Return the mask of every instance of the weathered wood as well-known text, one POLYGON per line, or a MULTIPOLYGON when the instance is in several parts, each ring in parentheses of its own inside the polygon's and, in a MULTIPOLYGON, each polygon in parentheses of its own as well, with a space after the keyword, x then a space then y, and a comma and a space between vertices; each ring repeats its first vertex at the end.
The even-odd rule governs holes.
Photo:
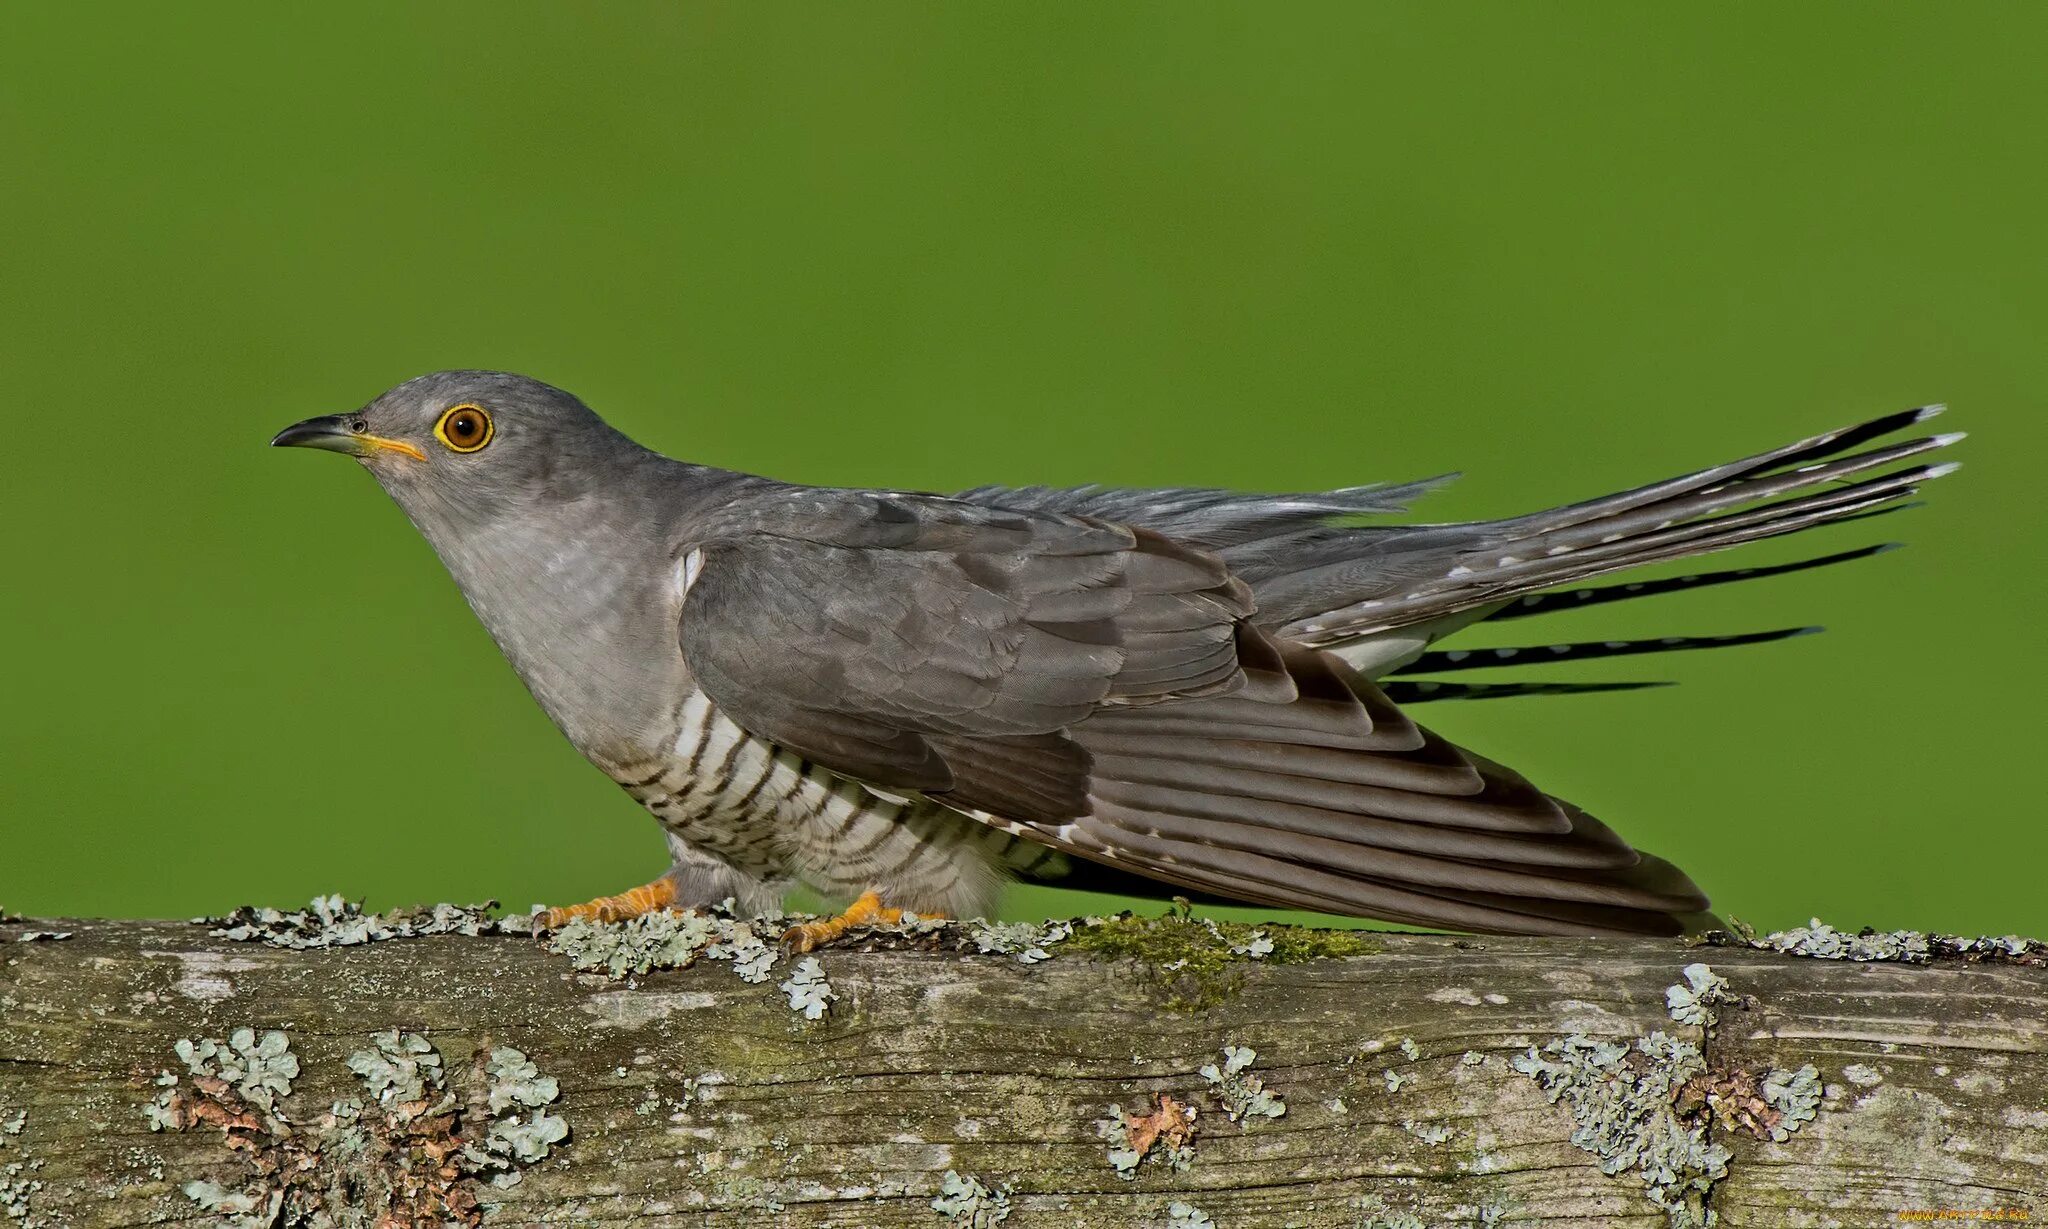
POLYGON ((410 1225, 384 1201, 404 1148, 344 1156, 347 1125, 318 1121, 335 1102, 357 1101, 365 1122, 383 1114, 347 1061, 384 1029, 421 1034, 441 1056, 455 1108, 414 1107, 413 1144, 430 1149, 482 1138, 482 1054, 513 1046, 560 1083, 554 1113, 572 1130, 508 1189, 477 1181, 458 1159, 439 1182, 482 1198, 485 1225, 946 1226, 933 1204, 947 1171, 1008 1191, 1009 1226, 1295 1226, 1521 1224, 1655 1227, 1668 1222, 1636 1173, 1602 1174, 1596 1157, 1570 1143, 1574 1118, 1512 1061, 1566 1034, 1626 1042, 1658 1031, 1699 1042, 1702 1031, 1673 1020, 1665 996, 1691 962, 1705 961, 1743 1001, 1723 1004, 1705 1056, 1721 1075, 1818 1065, 1826 1091, 1816 1119, 1778 1143, 1713 1126, 1733 1157, 1705 1200, 1726 1226, 1888 1225, 1922 1212, 2048 1207, 2048 971, 2017 962, 1849 963, 1668 941, 1574 941, 1376 934, 1374 954, 1290 964, 1238 959, 1198 1007, 1155 971, 1066 945, 1041 964, 950 950, 827 950, 819 958, 836 998, 816 1022, 790 1009, 787 960, 761 985, 709 961, 621 981, 571 970, 565 958, 525 938, 442 936, 304 952, 226 940, 188 923, 40 922, 72 938, 17 943, 25 924, 0 925, 0 1205, 28 1226, 223 1224, 185 1186, 262 1192, 261 1165, 344 1194, 315 1215, 304 1200, 246 1219, 257 1224, 410 1225), (300 1065, 274 1130, 232 1089, 210 1100, 173 1049, 176 1042, 281 1029, 300 1065), (1100 1121, 1149 1111, 1161 1092, 1199 1111, 1193 1164, 1176 1173, 1157 1151, 1127 1180, 1111 1165, 1100 1121), (1229 1122, 1201 1069, 1230 1045, 1256 1050, 1251 1069, 1286 1105, 1285 1116, 1229 1122), (221 1128, 222 1106, 249 1113, 237 1136, 221 1128))

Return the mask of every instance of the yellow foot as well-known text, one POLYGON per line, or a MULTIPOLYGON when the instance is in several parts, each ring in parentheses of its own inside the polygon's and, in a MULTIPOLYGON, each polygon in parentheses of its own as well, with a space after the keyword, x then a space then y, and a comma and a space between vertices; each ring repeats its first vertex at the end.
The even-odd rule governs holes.
POLYGON ((617 895, 601 897, 584 903, 566 907, 546 909, 540 916, 537 928, 547 930, 559 928, 575 918, 583 918, 602 923, 625 921, 672 906, 676 899, 675 884, 669 877, 665 876, 617 895))
POLYGON ((834 941, 853 929, 863 926, 880 924, 885 925, 897 923, 902 919, 904 911, 899 908, 884 906, 878 894, 871 890, 861 895, 841 915, 827 920, 796 925, 785 932, 781 943, 792 952, 809 952, 834 941))

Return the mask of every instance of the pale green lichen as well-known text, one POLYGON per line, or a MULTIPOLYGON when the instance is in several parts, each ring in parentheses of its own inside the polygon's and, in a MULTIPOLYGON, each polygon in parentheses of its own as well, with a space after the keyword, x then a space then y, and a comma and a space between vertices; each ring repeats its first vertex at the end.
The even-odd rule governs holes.
POLYGON ((347 1057, 346 1065, 359 1076, 376 1103, 386 1108, 426 1101, 442 1087, 444 1076, 441 1056, 427 1039, 415 1033, 388 1030, 373 1037, 374 1049, 356 1051, 347 1057))
POLYGON ((581 917, 551 932, 546 943, 551 950, 569 957, 574 968, 621 979, 658 970, 688 968, 703 958, 729 963, 741 980, 757 984, 767 981, 780 957, 779 948, 761 933, 766 928, 772 937, 781 919, 737 919, 722 909, 684 912, 658 911, 622 922, 597 922, 581 917))
POLYGON ((544 1112, 559 1096, 558 1080, 543 1074, 527 1055, 511 1046, 493 1048, 484 1069, 490 1078, 486 1099, 492 1115, 511 1109, 513 1114, 495 1119, 487 1130, 483 1155, 470 1154, 472 1160, 488 1167, 508 1168, 512 1162, 532 1162, 546 1158, 552 1146, 569 1138, 569 1126, 564 1118, 544 1112), (517 1112, 521 1107, 532 1112, 523 1122, 517 1112))
POLYGON ((144 1115, 151 1132, 172 1131, 182 1129, 183 1121, 175 1106, 178 1077, 168 1070, 162 1070, 153 1082, 161 1090, 152 1101, 144 1107, 144 1115))
POLYGON ((1682 1024, 1710 1028, 1718 1021, 1714 1006, 1734 1001, 1727 980, 1719 976, 1703 963, 1693 963, 1681 970, 1686 981, 1666 988, 1667 1010, 1673 1019, 1682 1024))
POLYGON ((1019 963, 1031 964, 1051 959, 1051 948, 1071 937, 1075 927, 1072 922, 1057 921, 1042 923, 1019 922, 996 923, 977 918, 968 924, 970 936, 980 954, 1004 954, 1013 956, 1019 963))
POLYGON ((489 1138, 493 1151, 500 1151, 513 1160, 528 1162, 544 1159, 549 1153, 551 1146, 568 1139, 569 1129, 565 1118, 535 1110, 525 1122, 514 1116, 495 1121, 490 1128, 489 1138))
POLYGON ((1257 1054, 1249 1047, 1229 1045, 1223 1049, 1223 1062, 1206 1064, 1197 1072, 1209 1084, 1231 1122, 1245 1122, 1260 1117, 1277 1119, 1285 1114, 1287 1108, 1281 1097, 1265 1088, 1263 1079, 1249 1070, 1257 1054))
POLYGON ((1772 933, 1757 941, 1758 945, 1784 953, 1823 959, 1840 959, 1856 961, 1883 961, 1924 962, 1932 956, 1927 934, 1911 931, 1846 933, 1813 918, 1808 926, 1772 933))
POLYGON ((1404 1119, 1400 1124, 1405 1131, 1423 1142, 1432 1146, 1439 1146, 1451 1140, 1456 1134, 1455 1129, 1445 1124, 1432 1122, 1420 1122, 1404 1119))
POLYGON ((1113 1120, 1098 1124, 1106 1138, 1111 1139, 1111 1145, 1107 1152, 1107 1158, 1117 1176, 1125 1180, 1135 1180, 1144 1155, 1120 1140, 1128 1139, 1124 1122, 1113 1120))
POLYGON ((492 1050, 486 1065, 486 1072, 492 1078, 488 1090, 488 1104, 491 1112, 497 1114, 512 1106, 537 1107, 552 1103, 559 1095, 558 1081, 554 1077, 541 1074, 538 1068, 523 1052, 511 1047, 497 1047, 492 1050))
POLYGON ((826 977, 822 964, 816 957, 807 957, 797 965, 789 979, 779 984, 778 988, 784 992, 792 1009, 801 1012, 808 1020, 819 1020, 829 1011, 831 1002, 838 997, 826 977))
POLYGON ((1208 1214, 1195 1206, 1179 1200, 1169 1202, 1167 1209, 1167 1229, 1216 1229, 1216 1223, 1208 1214))
POLYGON ((1386 1089, 1390 1093, 1398 1093, 1405 1084, 1411 1082, 1413 1077, 1396 1071, 1390 1068, 1384 1068, 1381 1072, 1386 1089))
POLYGON ((1745 928, 1737 928, 1731 936, 1708 936, 1714 941, 1810 958, 1871 962, 1927 963, 1936 959, 2003 960, 2037 966, 2048 964, 2048 942, 2016 935, 1996 936, 1965 936, 1907 930, 1884 932, 1869 927, 1853 932, 1838 930, 1814 917, 1808 925, 1757 937, 1745 928))
POLYGON ((285 911, 269 907, 243 906, 223 917, 193 919, 211 927, 213 935, 241 942, 257 942, 289 949, 314 949, 351 946, 393 939, 444 935, 529 934, 527 917, 494 918, 489 915, 496 902, 470 907, 443 903, 424 908, 395 910, 380 914, 365 913, 360 904, 336 894, 316 897, 303 910, 285 911))
POLYGON ((615 979, 659 969, 688 967, 720 936, 712 918, 705 914, 657 911, 622 922, 608 923, 577 917, 550 934, 546 944, 552 951, 568 956, 578 971, 602 972, 615 979))
POLYGON ((1807 1064, 1795 1071, 1773 1070, 1761 1081, 1761 1091, 1766 1102, 1782 1116, 1771 1132, 1773 1141, 1782 1142, 1805 1123, 1815 1119, 1822 1099, 1823 1087, 1817 1068, 1812 1064, 1807 1064))
POLYGON ((0 1168, 0 1210, 4 1210, 8 1217, 21 1223, 21 1229, 40 1229, 42 1221, 33 1215, 32 1200, 43 1188, 43 1181, 32 1176, 33 1168, 31 1163, 11 1162, 0 1168))
POLYGON ((772 975, 772 969, 780 958, 779 949, 765 941, 749 923, 735 922, 721 932, 720 937, 706 947, 704 954, 711 959, 729 961, 740 980, 753 984, 765 983, 772 975))
MULTIPOLYGON (((33 1213, 32 1202, 45 1184, 33 1174, 43 1166, 40 1160, 11 1161, 0 1167, 0 1211, 4 1211, 8 1218, 19 1223, 19 1229, 43 1229, 45 1222, 33 1213)), ((19 1145, 19 1138, 25 1131, 27 1120, 27 1110, 9 1111, 0 1106, 0 1148, 19 1145)))
POLYGON ((1643 1061, 1631 1062, 1631 1045, 1572 1034, 1513 1059, 1514 1069, 1536 1080, 1553 1103, 1564 1101, 1576 1123, 1570 1142, 1598 1158, 1603 1172, 1612 1175, 1634 1171, 1675 1229, 1693 1229, 1715 1223, 1714 1214, 1704 1206, 1711 1185, 1725 1175, 1732 1155, 1726 1147, 1708 1140, 1705 1123, 1687 1123, 1673 1109, 1674 1094, 1682 1084, 1705 1071, 1704 1057, 1697 1046, 1658 1031, 1636 1040, 1633 1049, 1643 1061))
POLYGON ((274 1113, 276 1098, 290 1094, 292 1082, 300 1073, 300 1063, 290 1049, 288 1036, 280 1030, 268 1030, 259 1037, 252 1028, 236 1029, 225 1043, 209 1038, 177 1040, 174 1049, 194 1077, 215 1077, 231 1085, 244 1100, 268 1113, 274 1113))
POLYGON ((176 1048, 194 1077, 190 1091, 168 1070, 155 1077, 158 1094, 143 1110, 152 1130, 184 1131, 203 1124, 225 1131, 230 1149, 249 1166, 250 1180, 240 1190, 209 1180, 190 1181, 181 1188, 194 1204, 235 1229, 354 1224, 356 1212, 421 1207, 475 1207, 474 1182, 486 1176, 502 1186, 518 1179, 520 1166, 543 1159, 570 1135, 566 1120, 545 1110, 560 1095, 559 1086, 519 1050, 503 1045, 453 1074, 428 1038, 416 1033, 388 1029, 346 1060, 376 1109, 353 1097, 335 1101, 328 1112, 287 1122, 282 1104, 300 1068, 283 1033, 240 1029, 225 1042, 181 1040, 176 1048), (470 1089, 461 1096, 449 1085, 459 1079, 470 1089), (250 1115, 252 1106, 265 1110, 263 1121, 250 1115))
POLYGON ((1006 1186, 992 1189, 977 1178, 948 1169, 943 1177, 940 1194, 931 1200, 930 1207, 959 1229, 993 1229, 1011 1216, 1010 1189, 1006 1186))
MULTIPOLYGON (((179 1131, 206 1116, 230 1131, 230 1145, 248 1157, 269 1153, 294 1133, 279 1102, 290 1095, 301 1066, 284 1031, 270 1029, 259 1036, 252 1027, 234 1030, 225 1042, 213 1038, 179 1039, 173 1046, 196 1086, 188 1098, 179 1091, 179 1076, 168 1070, 160 1071, 152 1083, 159 1091, 142 1110, 151 1131, 179 1131), (262 1125, 248 1113, 250 1106, 263 1111, 262 1125)), ((188 1181, 179 1188, 201 1210, 216 1214, 229 1229, 268 1229, 276 1224, 287 1197, 287 1188, 259 1178, 252 1189, 231 1189, 209 1180, 188 1181)))
POLYGON ((1275 951, 1275 944, 1265 930, 1254 930, 1249 936, 1237 941, 1226 940, 1233 955, 1254 959, 1262 959, 1275 951))

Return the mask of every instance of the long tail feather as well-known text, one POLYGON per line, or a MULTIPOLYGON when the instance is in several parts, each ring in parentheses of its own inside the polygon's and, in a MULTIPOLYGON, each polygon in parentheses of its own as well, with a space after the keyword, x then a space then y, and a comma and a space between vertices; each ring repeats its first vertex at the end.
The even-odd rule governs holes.
POLYGON ((1879 417, 1853 426, 1828 432, 1743 459, 1616 494, 1548 510, 1506 522, 1510 526, 1556 527, 1616 516, 1627 511, 1698 491, 1712 489, 1747 477, 1823 459, 1944 413, 1946 405, 1933 404, 1879 417))
POLYGON ((1879 432, 1886 424, 1919 421, 1926 413, 1917 411, 1813 439, 1754 458, 1622 495, 1474 528, 1470 539, 1437 555, 1436 575, 1405 583, 1403 592, 1373 594, 1336 610, 1287 622, 1280 634, 1315 645, 1331 645, 1509 600, 1609 572, 1696 555, 1880 510, 1957 467, 1953 463, 1923 464, 1851 482, 1844 479, 1944 447, 1963 437, 1958 434, 1924 437, 1836 460, 1816 460, 1879 432), (1766 472, 1794 461, 1806 463, 1786 472, 1766 472))
POLYGON ((1783 575, 1865 558, 1900 548, 1900 543, 1880 544, 1784 564, 1698 573, 1650 581, 1536 593, 1523 596, 1488 617, 1490 622, 1585 608, 1622 600, 1707 588, 1733 582, 1783 575))
MULTIPOLYGON (((1679 499, 1666 500, 1620 514, 1514 536, 1512 544, 1538 547, 1543 555, 1557 555, 1589 545, 1608 544, 1661 531, 1739 506, 1760 503, 1804 489, 1842 481, 1852 475, 1887 466, 1953 443, 1960 436, 1934 436, 1910 441, 1844 459, 1804 466, 1794 470, 1717 485, 1679 499)), ((1917 471, 1892 476, 1893 481, 1917 471)), ((1858 489, 1847 485, 1837 491, 1858 489)))
POLYGON ((1669 637, 1531 646, 1459 649, 1423 653, 1413 661, 1389 673, 1396 675, 1428 674, 1497 667, 1548 664, 1664 652, 1695 650, 1761 644, 1817 633, 1823 628, 1810 626, 1722 636, 1669 637))
POLYGON ((1477 700, 1638 690, 1673 686, 1668 681, 1464 683, 1426 680, 1398 680, 1382 684, 1382 691, 1394 702, 1405 705, 1442 700, 1477 700))

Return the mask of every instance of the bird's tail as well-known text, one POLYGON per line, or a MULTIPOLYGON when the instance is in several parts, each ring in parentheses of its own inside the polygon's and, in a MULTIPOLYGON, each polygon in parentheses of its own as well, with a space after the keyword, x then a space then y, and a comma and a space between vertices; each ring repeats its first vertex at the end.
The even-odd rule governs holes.
MULTIPOLYGON (((1409 663, 1431 640, 1485 618, 1506 618, 1813 567, 1876 553, 1878 546, 1791 564, 1600 588, 1561 589, 1607 573, 1676 560, 1897 508, 1925 482, 1949 473, 1956 465, 1916 460, 1961 438, 1961 433, 1932 435, 1855 450, 1934 416, 1943 407, 1930 405, 1806 439, 1759 455, 1612 495, 1503 521, 1336 531, 1295 569, 1258 587, 1262 609, 1286 608, 1290 616, 1273 630, 1288 640, 1338 651, 1375 674, 1409 663), (1380 640, 1401 646, 1374 661, 1372 645, 1380 640)), ((1681 641, 1661 647, 1705 647, 1681 641)))
POLYGON ((1381 682, 1381 689, 1390 700, 1404 707, 1434 701, 1515 698, 1531 696, 1570 695, 1649 689, 1672 685, 1662 681, 1608 681, 1576 682, 1516 681, 1493 683, 1466 683, 1419 679, 1397 679, 1381 682))
MULTIPOLYGON (((1692 573, 1653 580, 1589 587, 1580 587, 1527 594, 1488 614, 1486 622, 1496 622, 1559 612, 1585 609, 1618 601, 1711 588, 1719 585, 1796 573, 1830 565, 1859 560, 1900 548, 1900 542, 1886 542, 1782 564, 1692 573)), ((1883 511, 1897 511, 1917 504, 1896 504, 1883 511)), ((1837 524, 1854 518, 1840 518, 1837 524)))

